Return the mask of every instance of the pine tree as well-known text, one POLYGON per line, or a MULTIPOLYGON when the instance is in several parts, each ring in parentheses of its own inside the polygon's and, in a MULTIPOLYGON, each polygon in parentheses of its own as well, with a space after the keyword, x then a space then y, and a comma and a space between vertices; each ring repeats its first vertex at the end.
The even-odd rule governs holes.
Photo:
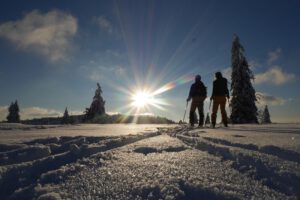
POLYGON ((257 118, 257 108, 255 104, 256 99, 255 92, 251 82, 254 78, 253 74, 249 67, 248 63, 244 55, 244 47, 240 44, 239 37, 235 36, 233 41, 231 53, 232 53, 231 57, 232 67, 232 74, 231 76, 232 80, 231 84, 232 98, 230 105, 232 110, 230 118, 233 123, 258 123, 257 118))
POLYGON ((268 106, 266 105, 263 112, 263 122, 266 123, 271 123, 270 114, 268 108, 268 106))
POLYGON ((7 117, 7 121, 10 123, 19 123, 20 121, 19 110, 20 112, 19 108, 17 100, 16 99, 15 103, 12 102, 8 109, 9 113, 7 117))
POLYGON ((86 112, 85 117, 85 118, 89 120, 89 119, 93 119, 94 117, 98 115, 102 115, 105 114, 105 102, 102 97, 101 94, 102 94, 102 90, 100 85, 101 84, 97 83, 97 89, 96 89, 94 97, 92 102, 89 109, 88 107, 85 112, 86 112))
POLYGON ((62 124, 69 124, 70 122, 70 117, 66 106, 63 117, 62 118, 62 122, 61 120, 62 124))

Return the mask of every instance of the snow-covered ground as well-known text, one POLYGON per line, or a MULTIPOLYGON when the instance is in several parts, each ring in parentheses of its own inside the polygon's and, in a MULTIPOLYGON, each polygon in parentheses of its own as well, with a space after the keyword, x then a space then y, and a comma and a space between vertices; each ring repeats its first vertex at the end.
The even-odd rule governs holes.
POLYGON ((157 127, 173 127, 176 125, 169 125, 163 124, 159 125, 155 124, 151 125, 139 124, 106 124, 102 125, 94 124, 65 125, 28 125, 18 124, 0 123, 0 143, 7 143, 18 142, 26 140, 30 140, 40 138, 54 137, 67 136, 117 136, 141 133, 144 132, 150 132, 157 131, 157 127))
POLYGON ((300 124, 273 124, 271 125, 235 125, 228 128, 204 129, 190 129, 185 126, 169 126, 147 125, 87 125, 50 127, 22 126, 1 127, 0 135, 0 193, 1 199, 300 199, 300 124))

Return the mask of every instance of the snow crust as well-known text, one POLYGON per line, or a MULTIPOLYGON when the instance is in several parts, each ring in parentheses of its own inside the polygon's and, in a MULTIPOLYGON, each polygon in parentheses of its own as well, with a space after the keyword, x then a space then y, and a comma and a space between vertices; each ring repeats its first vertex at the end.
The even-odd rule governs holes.
MULTIPOLYGON (((17 140, 7 140, 7 133, 15 134, 15 129, 5 131, 0 146, 0 193, 1 199, 300 199, 300 125, 273 124, 271 125, 249 125, 231 126, 227 128, 218 127, 214 129, 192 129, 186 126, 160 127, 154 131, 151 126, 146 132, 130 134, 114 133, 110 135, 98 133, 95 137, 95 126, 68 126, 69 135, 64 132, 65 127, 48 128, 57 132, 52 137, 44 137, 44 128, 38 136, 35 127, 25 131, 18 128, 25 134, 34 132, 35 136, 31 141, 26 136, 17 140), (83 135, 77 135, 81 131, 83 135), (73 129, 76 133, 72 134, 73 129), (59 131, 63 132, 60 136, 59 131)), ((117 127, 115 131, 120 131, 122 127, 117 127)), ((129 129, 125 126, 124 131, 129 129)))

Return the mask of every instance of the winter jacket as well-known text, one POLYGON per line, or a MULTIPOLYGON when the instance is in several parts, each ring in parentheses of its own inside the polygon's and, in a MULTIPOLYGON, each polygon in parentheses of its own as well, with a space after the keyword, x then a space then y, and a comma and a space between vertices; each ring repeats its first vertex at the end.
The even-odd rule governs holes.
POLYGON ((227 79, 222 77, 223 78, 218 79, 213 82, 213 86, 212 97, 215 96, 224 96, 229 97, 229 93, 227 85, 227 79))
POLYGON ((192 84, 190 90, 188 98, 189 99, 193 97, 206 97, 207 95, 206 87, 205 86, 202 81, 198 81, 200 82, 196 82, 192 84))

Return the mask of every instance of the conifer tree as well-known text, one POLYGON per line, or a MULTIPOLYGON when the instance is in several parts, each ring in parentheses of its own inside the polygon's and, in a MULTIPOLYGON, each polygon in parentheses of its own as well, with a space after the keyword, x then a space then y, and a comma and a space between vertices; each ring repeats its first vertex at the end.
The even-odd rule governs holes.
POLYGON ((70 122, 70 117, 66 106, 63 117, 62 118, 62 124, 69 124, 70 122))
POLYGON ((263 112, 263 123, 271 123, 270 114, 268 108, 268 106, 266 105, 263 112))
POLYGON ((17 100, 14 102, 16 103, 12 102, 8 109, 9 112, 7 117, 7 121, 10 123, 19 123, 20 121, 19 108, 17 100))
POLYGON ((89 120, 89 119, 93 119, 94 117, 98 115, 102 115, 105 114, 105 102, 102 97, 101 95, 102 93, 102 89, 99 83, 97 83, 97 89, 96 89, 94 97, 92 103, 91 102, 90 108, 86 108, 85 114, 85 118, 89 120))
POLYGON ((232 77, 231 87, 232 97, 230 105, 232 110, 230 118, 233 123, 258 123, 257 118, 257 108, 255 104, 256 98, 255 94, 255 90, 253 87, 251 82, 254 78, 253 74, 249 67, 247 60, 244 55, 244 47, 240 44, 239 37, 235 35, 232 46, 231 54, 231 62, 232 72, 231 79, 232 77))

